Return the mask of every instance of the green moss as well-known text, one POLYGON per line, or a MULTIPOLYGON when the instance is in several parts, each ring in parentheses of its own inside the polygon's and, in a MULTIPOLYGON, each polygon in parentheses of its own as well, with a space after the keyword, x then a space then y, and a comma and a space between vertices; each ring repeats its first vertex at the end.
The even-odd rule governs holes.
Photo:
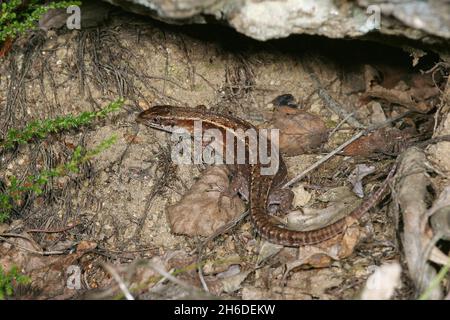
POLYGON ((23 129, 10 129, 7 134, 4 140, 0 140, 0 148, 9 149, 13 148, 18 145, 27 143, 34 138, 42 139, 49 135, 49 134, 77 128, 90 124, 96 119, 103 118, 110 113, 116 111, 121 108, 124 102, 122 99, 118 99, 99 111, 93 112, 84 112, 76 116, 68 115, 51 119, 37 120, 30 123, 23 129))
POLYGON ((28 276, 21 274, 16 266, 14 266, 7 272, 4 271, 0 264, 0 300, 4 300, 5 298, 13 295, 14 291, 14 284, 27 284, 32 280, 28 276))
MULTIPOLYGON (((16 202, 20 202, 26 194, 32 193, 38 195, 43 194, 43 187, 48 183, 51 178, 65 176, 72 172, 77 173, 81 165, 113 145, 118 138, 114 135, 100 143, 96 148, 89 150, 84 150, 80 147, 76 148, 70 160, 66 163, 61 164, 54 168, 49 170, 44 170, 37 174, 26 177, 23 181, 19 181, 17 177, 13 176, 9 179, 9 184, 4 192, 0 193, 0 222, 3 222, 9 218, 16 202)), ((24 144, 28 143, 34 138, 41 139, 45 138, 48 134, 75 128, 92 123, 96 119, 105 117, 108 114, 121 108, 124 102, 121 98, 111 103, 102 110, 94 112, 84 112, 77 116, 70 115, 53 119, 49 119, 34 121, 21 130, 13 129, 9 131, 4 141, 0 144, 4 149, 8 149, 20 144, 24 144)))
POLYGON ((43 4, 36 0, 32 0, 25 6, 22 5, 22 0, 12 0, 1 3, 0 18, 0 43, 4 41, 8 38, 14 38, 38 27, 36 22, 50 9, 59 9, 66 8, 72 5, 81 5, 81 1, 55 1, 47 4, 43 4))

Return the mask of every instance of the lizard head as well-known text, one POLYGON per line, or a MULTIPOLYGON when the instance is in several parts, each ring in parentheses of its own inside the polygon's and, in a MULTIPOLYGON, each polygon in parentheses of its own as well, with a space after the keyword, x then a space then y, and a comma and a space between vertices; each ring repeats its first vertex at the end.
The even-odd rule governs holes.
POLYGON ((172 131, 172 129, 176 124, 176 119, 174 116, 175 110, 178 107, 174 107, 167 105, 159 105, 150 108, 140 113, 136 118, 136 122, 140 123, 153 128, 162 130, 167 131, 172 131))

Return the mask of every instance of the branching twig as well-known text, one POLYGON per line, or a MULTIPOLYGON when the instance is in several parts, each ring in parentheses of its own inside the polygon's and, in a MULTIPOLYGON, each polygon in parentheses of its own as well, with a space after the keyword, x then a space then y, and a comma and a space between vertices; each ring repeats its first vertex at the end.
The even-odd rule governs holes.
POLYGON ((31 233, 61 233, 72 229, 81 224, 81 222, 76 222, 74 223, 69 225, 65 227, 57 229, 32 229, 26 230, 26 232, 31 233))
MULTIPOLYGON (((2 236, 0 236, 0 240, 1 240, 15 246, 20 249, 31 253, 36 254, 43 256, 54 255, 60 255, 66 253, 63 251, 39 251, 30 249, 20 245, 14 242, 9 240, 2 236)), ((7 234, 7 236, 12 236, 9 234, 7 234)), ((26 240, 30 241, 29 239, 26 240)))
POLYGON ((341 151, 350 144, 358 139, 363 136, 369 133, 385 126, 402 118, 411 113, 412 112, 408 111, 396 117, 387 120, 381 123, 373 125, 366 129, 357 133, 352 137, 348 140, 332 151, 310 166, 298 175, 283 185, 283 188, 287 188, 299 181, 304 177, 310 172, 315 169, 335 155, 341 151))

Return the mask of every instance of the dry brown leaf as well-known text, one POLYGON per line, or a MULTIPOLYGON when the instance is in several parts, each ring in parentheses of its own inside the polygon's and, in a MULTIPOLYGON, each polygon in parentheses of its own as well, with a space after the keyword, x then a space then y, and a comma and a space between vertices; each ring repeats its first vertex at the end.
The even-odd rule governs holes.
POLYGON ((362 181, 364 177, 371 174, 375 171, 375 167, 373 166, 368 166, 365 164, 358 164, 356 167, 349 176, 348 180, 353 186, 353 192, 361 198, 364 197, 364 192, 363 188, 362 181))
POLYGON ((328 268, 324 269, 304 270, 291 274, 286 279, 283 275, 283 272, 280 267, 276 272, 269 268, 263 268, 255 272, 256 282, 250 286, 244 286, 242 290, 242 297, 244 300, 249 299, 283 299, 308 300, 312 298, 329 299, 334 297, 326 292, 332 288, 339 286, 343 281, 342 276, 334 269, 328 268))
MULTIPOLYGON (((28 291, 21 292, 18 298, 25 299, 34 299, 34 292, 39 292, 39 298, 43 299, 48 298, 63 298, 67 299, 76 294, 77 290, 69 289, 66 282, 70 266, 78 267, 78 261, 87 251, 96 247, 95 243, 85 241, 81 242, 75 253, 64 255, 53 255, 49 256, 39 255, 25 250, 27 249, 40 252, 43 250, 32 239, 28 240, 20 238, 10 238, 16 245, 5 243, 0 244, 0 264, 5 270, 9 270, 13 266, 17 266, 21 272, 31 278, 31 285, 28 291)), ((28 238, 26 232, 22 235, 28 238)))
POLYGON ((8 54, 12 47, 12 45, 14 41, 12 38, 8 37, 3 43, 0 43, 0 59, 4 57, 8 54))
POLYGON ((393 104, 397 104, 411 110, 423 113, 430 111, 433 107, 432 103, 426 100, 438 96, 440 92, 438 84, 442 82, 442 78, 433 79, 430 73, 417 74, 411 72, 404 68, 398 67, 385 67, 379 72, 370 67, 366 67, 367 71, 365 75, 366 79, 366 92, 362 99, 364 102, 368 97, 382 99, 393 104))
POLYGON ((245 280, 252 271, 250 270, 246 270, 230 276, 222 278, 221 281, 223 289, 223 291, 227 293, 231 293, 241 289, 242 282, 245 281, 245 280))
POLYGON ((237 196, 232 198, 221 195, 222 190, 228 190, 229 185, 228 170, 225 166, 214 166, 207 169, 201 177, 182 198, 178 203, 167 207, 168 218, 172 231, 177 234, 183 234, 193 236, 209 236, 222 226, 241 213, 245 210, 245 206, 242 200, 237 196))
POLYGON ((80 253, 92 250, 96 248, 97 246, 98 245, 94 242, 90 241, 82 241, 78 244, 77 248, 77 252, 80 253))
POLYGON ((411 87, 410 91, 412 96, 416 99, 421 100, 426 100, 439 95, 440 91, 435 82, 436 81, 439 83, 443 80, 436 74, 437 79, 433 79, 430 73, 425 73, 423 74, 413 74, 411 77, 411 87))
POLYGON ((290 288, 294 288, 301 292, 309 294, 316 298, 325 299, 334 298, 328 294, 327 291, 332 288, 337 287, 344 281, 341 275, 331 268, 316 270, 309 270, 302 272, 297 272, 291 275, 291 276, 286 283, 286 286, 290 288))
POLYGON ((389 154, 397 152, 404 149, 408 144, 408 140, 412 135, 412 131, 406 129, 402 131, 396 128, 381 128, 365 136, 361 137, 347 146, 342 152, 343 155, 350 156, 357 156, 366 157, 374 154, 375 153, 387 153, 389 154))
POLYGON ((317 116, 295 108, 284 106, 277 109, 274 113, 271 122, 271 126, 280 130, 280 134, 279 147, 281 152, 289 156, 293 156, 306 153, 320 146, 327 138, 327 129, 323 120, 317 116))
POLYGON ((405 107, 410 110, 422 113, 426 113, 431 110, 433 106, 422 101, 418 101, 418 99, 413 96, 413 92, 395 89, 387 89, 379 85, 374 85, 366 92, 366 96, 382 99, 394 104, 397 104, 405 107))

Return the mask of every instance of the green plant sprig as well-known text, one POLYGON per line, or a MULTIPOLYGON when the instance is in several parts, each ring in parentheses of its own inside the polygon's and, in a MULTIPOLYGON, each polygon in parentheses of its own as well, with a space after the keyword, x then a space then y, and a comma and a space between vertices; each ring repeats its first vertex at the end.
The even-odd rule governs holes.
POLYGON ((30 2, 25 8, 21 8, 22 12, 17 12, 22 4, 22 0, 10 0, 1 4, 0 17, 0 43, 4 41, 8 38, 14 38, 36 28, 36 23, 49 9, 63 9, 73 5, 81 6, 81 1, 59 1, 43 4, 35 0, 30 2))
POLYGON ((418 300, 425 300, 429 299, 434 289, 442 282, 449 271, 450 267, 450 257, 447 262, 440 270, 437 275, 433 278, 428 287, 419 297, 418 300))
POLYGON ((0 300, 4 300, 7 296, 12 296, 14 291, 13 290, 15 283, 20 284, 26 284, 30 283, 31 279, 27 276, 20 273, 17 267, 18 266, 14 266, 6 273, 0 264, 0 300))
POLYGON ((94 119, 103 118, 110 113, 118 110, 123 106, 124 100, 122 99, 118 99, 101 110, 93 112, 84 112, 77 116, 69 115, 64 116, 53 119, 37 120, 30 123, 22 130, 14 129, 9 130, 4 140, 0 142, 0 147, 6 149, 10 149, 18 145, 28 143, 33 138, 37 138, 41 139, 45 138, 48 134, 76 128, 92 123, 94 119))
POLYGON ((114 135, 109 138, 104 140, 97 146, 93 149, 89 150, 84 150, 79 145, 75 150, 70 160, 66 163, 61 164, 54 168, 49 170, 44 170, 36 175, 29 175, 22 183, 14 175, 10 179, 10 184, 4 193, 0 193, 0 222, 3 222, 8 219, 12 211, 14 202, 19 202, 26 193, 33 193, 40 196, 43 192, 43 187, 48 183, 51 178, 64 176, 70 173, 78 173, 80 166, 99 154, 112 146, 117 140, 117 136, 114 135))

